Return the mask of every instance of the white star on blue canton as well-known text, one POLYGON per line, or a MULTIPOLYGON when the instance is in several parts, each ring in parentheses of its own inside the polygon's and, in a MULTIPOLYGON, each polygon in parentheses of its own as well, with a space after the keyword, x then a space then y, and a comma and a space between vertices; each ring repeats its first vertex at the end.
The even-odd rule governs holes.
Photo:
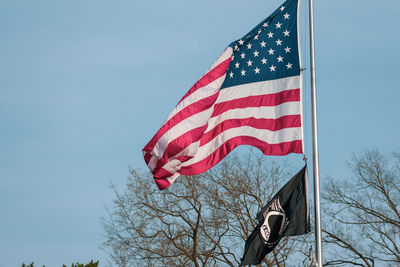
POLYGON ((285 36, 289 36, 290 31, 286 30, 284 33, 283 31, 284 35, 285 36))
POLYGON ((262 61, 262 64, 266 64, 267 63, 267 59, 265 58, 264 58, 260 61, 262 61))

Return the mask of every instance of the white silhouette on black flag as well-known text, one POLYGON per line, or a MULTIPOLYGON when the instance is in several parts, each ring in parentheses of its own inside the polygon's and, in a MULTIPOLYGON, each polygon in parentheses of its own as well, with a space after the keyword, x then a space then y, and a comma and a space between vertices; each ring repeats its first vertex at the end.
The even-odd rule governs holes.
POLYGON ((246 241, 244 254, 241 260, 241 265, 255 265, 260 263, 267 254, 273 250, 283 236, 290 236, 306 234, 310 232, 310 225, 307 180, 307 166, 303 166, 305 167, 300 171, 287 183, 286 183, 272 199, 257 215, 258 224, 246 241))

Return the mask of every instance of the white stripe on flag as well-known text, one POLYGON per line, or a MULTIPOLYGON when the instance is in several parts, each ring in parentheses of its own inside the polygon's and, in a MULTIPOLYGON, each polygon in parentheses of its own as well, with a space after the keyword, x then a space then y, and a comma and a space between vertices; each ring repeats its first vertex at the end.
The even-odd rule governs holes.
POLYGON ((166 147, 168 146, 169 142, 173 141, 184 133, 202 126, 206 126, 207 122, 213 111, 213 107, 208 108, 210 109, 205 110, 185 119, 170 129, 162 136, 154 147, 151 154, 159 158, 160 158, 164 155, 166 147))
POLYGON ((300 80, 300 76, 294 76, 285 78, 267 81, 258 82, 229 87, 221 90, 215 104, 235 99, 246 97, 259 95, 263 95, 277 93, 287 90, 292 89, 297 89, 301 87, 300 80))
POLYGON ((182 166, 188 166, 196 163, 204 159, 210 155, 215 151, 223 144, 230 139, 239 136, 250 136, 258 139, 269 144, 276 144, 298 140, 302 140, 302 134, 301 127, 291 128, 287 128, 277 131, 271 131, 263 129, 256 129, 252 127, 246 126, 234 128, 227 130, 223 132, 217 136, 210 142, 200 147, 195 157, 183 163, 182 162, 182 166))
POLYGON ((185 108, 192 104, 197 102, 205 98, 213 95, 217 93, 222 84, 224 80, 226 75, 224 75, 211 83, 205 86, 198 89, 193 93, 191 94, 181 101, 169 115, 165 121, 166 122, 172 118, 174 116, 185 108))
POLYGON ((221 63, 232 56, 233 54, 233 49, 231 47, 227 47, 217 60, 213 63, 205 73, 203 76, 204 76, 221 63))
POLYGON ((267 119, 277 119, 284 116, 289 115, 295 115, 299 114, 300 102, 287 102, 277 106, 257 107, 253 107, 238 109, 232 109, 227 111, 223 113, 218 116, 210 118, 208 122, 208 127, 205 133, 211 131, 214 127, 223 122, 227 120, 234 119, 245 119, 250 117, 254 117, 256 119, 260 119, 264 118, 267 119))

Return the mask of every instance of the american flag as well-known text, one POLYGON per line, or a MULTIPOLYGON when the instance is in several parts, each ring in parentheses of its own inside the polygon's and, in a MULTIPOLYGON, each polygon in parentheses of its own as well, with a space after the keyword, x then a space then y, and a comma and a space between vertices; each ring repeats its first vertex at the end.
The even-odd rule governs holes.
POLYGON ((188 91, 168 117, 158 132, 143 149, 144 158, 154 177, 155 181, 160 190, 167 188, 180 174, 187 175, 199 174, 208 170, 220 161, 238 145, 249 145, 257 147, 266 155, 286 155, 290 153, 303 153, 301 73, 298 38, 298 0, 288 0, 241 39, 232 42, 198 82, 188 91))

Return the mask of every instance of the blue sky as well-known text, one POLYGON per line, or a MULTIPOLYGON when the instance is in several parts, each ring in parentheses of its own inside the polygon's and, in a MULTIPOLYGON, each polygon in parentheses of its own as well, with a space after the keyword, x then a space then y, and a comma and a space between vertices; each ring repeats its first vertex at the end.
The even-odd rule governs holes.
MULTIPOLYGON (((241 37, 283 2, 275 0, 230 1, 226 0, 182 1, 108 1, 0 0, 0 267, 16 266, 33 261, 39 265, 56 266, 94 259, 106 263, 106 255, 98 246, 104 241, 100 218, 107 215, 104 206, 110 206, 113 198, 110 182, 123 190, 129 166, 146 169, 140 150, 155 133, 176 103, 213 62, 230 42, 241 37)), ((398 31, 400 12, 400 2, 396 0, 371 1, 359 0, 315 0, 317 78, 321 177, 332 176, 343 177, 346 173, 345 162, 352 154, 374 146, 386 154, 399 149, 400 115, 400 90, 396 80, 400 76, 399 59, 400 36, 398 31)), ((301 9, 302 53, 304 66, 308 67, 308 58, 305 12, 304 2, 301 9)), ((307 154, 311 157, 311 125, 306 118, 307 154)), ((305 103, 310 104, 308 74, 306 70, 305 82, 306 88, 305 103)), ((304 115, 312 116, 307 107, 304 115)))

